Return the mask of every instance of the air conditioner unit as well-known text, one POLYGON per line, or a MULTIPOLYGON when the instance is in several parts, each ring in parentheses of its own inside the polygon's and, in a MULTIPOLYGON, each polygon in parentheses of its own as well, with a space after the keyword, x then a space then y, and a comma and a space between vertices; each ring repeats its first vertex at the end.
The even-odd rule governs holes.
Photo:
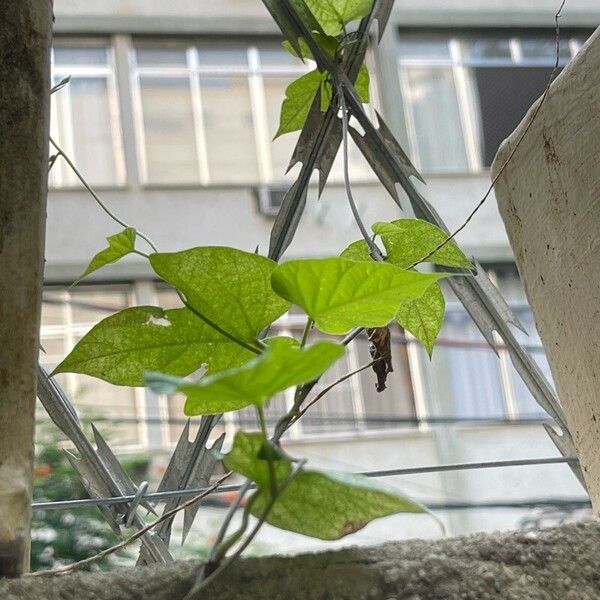
POLYGON ((261 214, 272 217, 276 216, 282 204, 284 197, 290 187, 285 186, 261 186, 254 189, 254 193, 257 200, 258 209, 261 214))

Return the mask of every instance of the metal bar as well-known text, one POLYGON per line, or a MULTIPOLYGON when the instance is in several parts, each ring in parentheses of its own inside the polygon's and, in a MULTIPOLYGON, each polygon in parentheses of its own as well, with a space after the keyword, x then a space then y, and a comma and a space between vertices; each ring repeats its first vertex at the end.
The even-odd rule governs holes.
MULTIPOLYGON (((359 474, 374 478, 464 470, 468 470, 522 466, 532 466, 550 464, 578 464, 578 459, 574 457, 547 457, 549 458, 513 459, 483 462, 460 463, 403 468, 363 472, 359 474)), ((135 495, 113 497, 82 499, 48 502, 40 502, 31 504, 34 510, 58 510, 88 506, 107 506, 129 502, 135 499, 135 495)), ((158 501, 174 497, 195 496, 210 488, 205 486, 197 488, 182 490, 171 490, 146 494, 142 500, 158 501)), ((220 493, 238 491, 244 484, 230 484, 221 486, 213 493, 220 493)))

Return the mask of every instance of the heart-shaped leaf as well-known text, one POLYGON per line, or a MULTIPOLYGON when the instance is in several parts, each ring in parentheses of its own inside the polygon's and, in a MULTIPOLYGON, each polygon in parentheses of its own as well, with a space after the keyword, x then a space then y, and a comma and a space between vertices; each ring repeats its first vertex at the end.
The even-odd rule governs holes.
POLYGON ((265 257, 228 247, 200 247, 180 252, 150 254, 150 262, 156 273, 183 293, 191 306, 226 332, 245 342, 254 342, 263 329, 288 310, 290 304, 273 292, 270 283, 270 276, 277 264, 265 257))
POLYGON ((194 382, 157 373, 146 373, 146 382, 153 390, 165 393, 183 392, 187 397, 184 413, 189 416, 238 410, 252 404, 261 406, 274 395, 296 385, 307 383, 317 378, 344 354, 344 346, 332 341, 322 340, 301 349, 293 338, 279 337, 268 340, 269 347, 264 352, 237 368, 230 369, 206 376, 194 382))
POLYGON ((372 262, 357 262, 341 258, 326 258, 289 261, 277 267, 272 274, 273 289, 280 295, 301 307, 314 320, 317 327, 326 333, 339 334, 346 333, 355 327, 382 327, 388 324, 395 315, 402 300, 419 298, 431 284, 446 275, 439 273, 422 273, 402 270, 390 264, 372 262))
POLYGON ((336 35, 342 32, 343 28, 343 24, 359 19, 367 15, 371 8, 373 0, 305 0, 306 4, 326 34, 332 36, 336 35))
POLYGON ((395 318, 401 326, 415 336, 422 344, 431 357, 434 344, 443 322, 445 311, 445 300, 440 286, 436 282, 419 298, 411 300, 406 300, 401 303, 395 318))
MULTIPOLYGON (((374 519, 401 512, 418 513, 426 512, 422 506, 387 486, 361 475, 305 469, 301 469, 287 484, 267 515, 266 522, 280 528, 324 540, 336 540, 362 528, 374 519)), ((239 431, 235 437, 233 448, 224 458, 225 467, 240 473, 256 482, 258 489, 251 505, 251 513, 258 518, 262 516, 271 500, 267 460, 258 458, 264 439, 261 434, 249 434, 239 431)), ((294 464, 288 459, 282 457, 273 462, 277 483, 279 487, 289 478, 294 464)))
POLYGON ((188 375, 204 363, 213 372, 242 364, 254 355, 222 335, 185 308, 166 310, 158 307, 143 306, 126 309, 108 317, 93 327, 77 344, 66 358, 58 365, 53 374, 68 372, 80 373, 96 377, 117 385, 140 386, 144 384, 143 374, 145 370, 158 370, 173 375, 188 375))
MULTIPOLYGON (((418 219, 402 219, 390 222, 376 222, 372 227, 373 232, 381 237, 387 253, 387 260, 398 267, 407 268, 425 257, 430 252, 447 239, 448 235, 438 227, 426 221, 418 219)), ((431 256, 427 258, 427 262, 450 267, 472 269, 473 265, 452 239, 431 256)))

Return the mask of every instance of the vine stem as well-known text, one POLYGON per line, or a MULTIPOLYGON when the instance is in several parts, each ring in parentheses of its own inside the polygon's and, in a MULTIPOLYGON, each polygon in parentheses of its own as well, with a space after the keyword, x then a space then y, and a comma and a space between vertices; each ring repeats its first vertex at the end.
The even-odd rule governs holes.
POLYGON ((228 568, 245 550, 255 537, 265 522, 277 499, 296 476, 304 465, 306 461, 302 460, 297 462, 294 466, 291 472, 278 489, 278 494, 270 498, 268 503, 252 530, 232 555, 224 562, 209 576, 201 581, 197 581, 190 591, 186 595, 182 600, 193 600, 200 597, 197 595, 210 583, 228 568))
POLYGON ((313 319, 309 317, 305 326, 302 337, 300 347, 302 348, 306 345, 310 331, 314 323, 313 319))
POLYGON ((342 122, 343 165, 345 189, 348 201, 355 220, 362 235, 369 248, 372 258, 377 261, 383 261, 383 255, 367 231, 354 200, 351 188, 349 173, 348 144, 348 112, 343 90, 341 84, 338 87, 338 91, 337 95, 340 103, 342 122))
MULTIPOLYGON (((131 226, 125 222, 112 212, 100 198, 93 188, 89 184, 69 157, 55 141, 50 135, 49 140, 56 150, 59 156, 62 156, 78 179, 106 214, 117 223, 125 228, 130 228, 131 226)), ((148 236, 136 229, 136 235, 145 241, 151 248, 154 252, 158 252, 158 249, 148 236)))
MULTIPOLYGON (((274 498, 277 494, 277 485, 275 467, 271 453, 267 449, 267 458, 269 477, 269 483, 271 495, 274 498)), ((268 431, 263 406, 259 404, 255 405, 262 434, 265 442, 268 442, 268 431)))

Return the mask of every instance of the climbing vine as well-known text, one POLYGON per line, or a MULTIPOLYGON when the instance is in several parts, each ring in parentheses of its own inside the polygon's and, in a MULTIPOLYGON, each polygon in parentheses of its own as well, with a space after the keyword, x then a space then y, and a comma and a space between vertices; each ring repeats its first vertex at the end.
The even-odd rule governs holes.
MULTIPOLYGON (((374 223, 368 235, 352 202, 350 203, 364 238, 349 245, 337 256, 276 262, 264 256, 229 247, 197 247, 178 252, 160 253, 146 236, 119 220, 124 229, 107 238, 108 246, 93 258, 81 278, 133 252, 144 257, 156 275, 178 291, 182 306, 169 310, 154 305, 129 308, 107 317, 88 332, 53 372, 85 373, 116 385, 147 386, 158 393, 186 395, 185 414, 191 416, 214 414, 254 407, 260 431, 237 431, 230 451, 222 457, 226 467, 246 478, 254 490, 245 504, 241 530, 219 541, 212 554, 213 572, 228 552, 246 533, 249 515, 280 528, 331 541, 359 530, 373 519, 399 512, 422 512, 427 509, 395 490, 360 475, 316 470, 286 454, 279 443, 283 434, 317 399, 308 398, 318 379, 342 357, 359 330, 367 329, 374 348, 372 368, 378 373, 378 389, 383 389, 390 360, 388 325, 394 320, 417 337, 430 355, 446 309, 439 281, 473 265, 441 228, 416 218, 374 223), (307 321, 302 337, 269 336, 270 326, 294 305, 304 312, 307 321), (263 409, 275 395, 295 387, 294 405, 272 431, 268 430, 263 409), (450 268, 449 272, 416 270, 423 257, 431 264, 450 268), (193 376, 202 365, 206 368, 201 377, 193 376), (139 240, 150 246, 150 251, 138 247, 139 240)), ((356 42, 347 25, 370 14, 372 0, 293 0, 320 49, 333 61, 344 62, 347 50, 356 42)), ((303 128, 315 101, 323 112, 334 106, 344 124, 344 144, 347 151, 348 113, 333 74, 316 68, 287 86, 277 136, 303 128)), ((283 42, 289 52, 306 60, 314 57, 310 45, 301 37, 283 42)), ((356 72, 355 90, 362 102, 368 102, 369 73, 363 64, 356 72)), ((345 184, 351 201, 349 176, 345 184)))

